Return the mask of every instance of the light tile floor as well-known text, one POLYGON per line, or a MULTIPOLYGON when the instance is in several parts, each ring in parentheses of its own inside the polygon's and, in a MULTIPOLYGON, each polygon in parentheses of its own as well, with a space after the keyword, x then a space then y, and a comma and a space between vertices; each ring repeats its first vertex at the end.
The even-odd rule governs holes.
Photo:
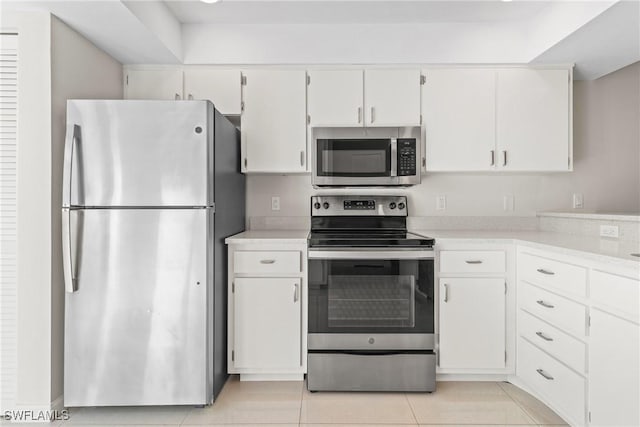
POLYGON ((303 382, 240 382, 237 376, 232 376, 213 405, 204 408, 176 407, 79 408, 70 410, 70 420, 54 423, 55 427, 106 426, 174 426, 231 425, 236 427, 268 424, 280 426, 328 426, 373 425, 402 426, 411 425, 448 426, 461 425, 470 426, 491 425, 495 426, 550 425, 566 425, 564 421, 541 402, 509 383, 493 382, 438 382, 436 393, 338 393, 326 392, 310 393, 303 382))

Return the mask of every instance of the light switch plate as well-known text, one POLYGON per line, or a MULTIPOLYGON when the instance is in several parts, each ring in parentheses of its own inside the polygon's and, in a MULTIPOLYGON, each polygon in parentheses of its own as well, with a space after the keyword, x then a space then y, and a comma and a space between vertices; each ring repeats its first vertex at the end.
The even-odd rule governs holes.
POLYGON ((272 196, 271 199, 271 210, 274 211, 279 211, 280 209, 280 197, 278 196, 272 196))
POLYGON ((439 210, 445 210, 446 208, 446 196, 444 195, 439 195, 438 197, 437 195, 436 205, 436 209, 439 210))
POLYGON ((610 225, 601 225, 600 228, 600 236, 605 237, 618 238, 619 236, 619 228, 618 226, 610 225))
POLYGON ((511 212, 509 211, 514 211, 514 196, 510 194, 508 195, 504 195, 503 200, 503 207, 504 211, 511 212))
POLYGON ((582 209, 584 206, 584 199, 583 194, 579 193, 574 193, 573 196, 573 208, 576 209, 582 209))

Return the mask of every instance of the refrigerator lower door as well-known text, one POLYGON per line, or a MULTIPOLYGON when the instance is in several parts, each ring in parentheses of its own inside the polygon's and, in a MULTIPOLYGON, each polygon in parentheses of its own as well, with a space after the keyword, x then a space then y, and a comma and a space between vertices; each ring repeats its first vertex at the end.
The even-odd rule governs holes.
POLYGON ((71 211, 71 260, 77 283, 77 291, 66 293, 65 322, 64 403, 67 407, 86 406, 210 404, 212 388, 210 382, 212 329, 210 308, 212 304, 211 235, 213 213, 211 209, 88 209, 71 211))

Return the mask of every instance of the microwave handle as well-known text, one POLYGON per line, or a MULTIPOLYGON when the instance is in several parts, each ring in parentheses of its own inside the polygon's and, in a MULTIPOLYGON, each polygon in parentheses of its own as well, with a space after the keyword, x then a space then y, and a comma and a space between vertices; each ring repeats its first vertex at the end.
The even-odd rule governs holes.
POLYGON ((397 169, 397 139, 395 138, 391 138, 390 142, 391 146, 391 166, 390 177, 394 177, 398 176, 397 169))

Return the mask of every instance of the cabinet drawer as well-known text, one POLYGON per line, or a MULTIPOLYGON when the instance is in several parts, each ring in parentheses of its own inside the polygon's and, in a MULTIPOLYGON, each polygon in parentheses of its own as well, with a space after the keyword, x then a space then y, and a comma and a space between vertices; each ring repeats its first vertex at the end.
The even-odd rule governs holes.
POLYGON ((562 292, 584 297, 586 294, 586 282, 587 270, 583 267, 573 265, 525 253, 521 253, 518 262, 518 278, 537 284, 557 289, 562 292))
POLYGON ((563 415, 567 416, 570 424, 575 425, 585 425, 585 397, 586 379, 571 370, 524 339, 519 337, 518 346, 517 375, 544 399, 558 409, 563 415))
POLYGON ((276 274, 296 274, 302 271, 301 258, 301 251, 236 251, 234 254, 234 273, 239 274, 245 273, 276 274))
POLYGON ((593 270, 591 276, 591 296, 593 303, 617 314, 621 314, 633 321, 640 322, 640 281, 625 277, 593 270))
POLYGON ((501 251, 440 251, 440 272, 445 273, 504 273, 506 269, 506 259, 505 252, 501 251))
POLYGON ((519 306, 529 312, 547 321, 552 324, 581 338, 585 336, 586 328, 586 307, 573 301, 524 282, 519 282, 519 306))
POLYGON ((570 336, 558 329, 521 310, 518 315, 518 327, 519 335, 527 339, 538 347, 548 352, 579 372, 584 373, 586 368, 586 345, 582 342, 570 336))

